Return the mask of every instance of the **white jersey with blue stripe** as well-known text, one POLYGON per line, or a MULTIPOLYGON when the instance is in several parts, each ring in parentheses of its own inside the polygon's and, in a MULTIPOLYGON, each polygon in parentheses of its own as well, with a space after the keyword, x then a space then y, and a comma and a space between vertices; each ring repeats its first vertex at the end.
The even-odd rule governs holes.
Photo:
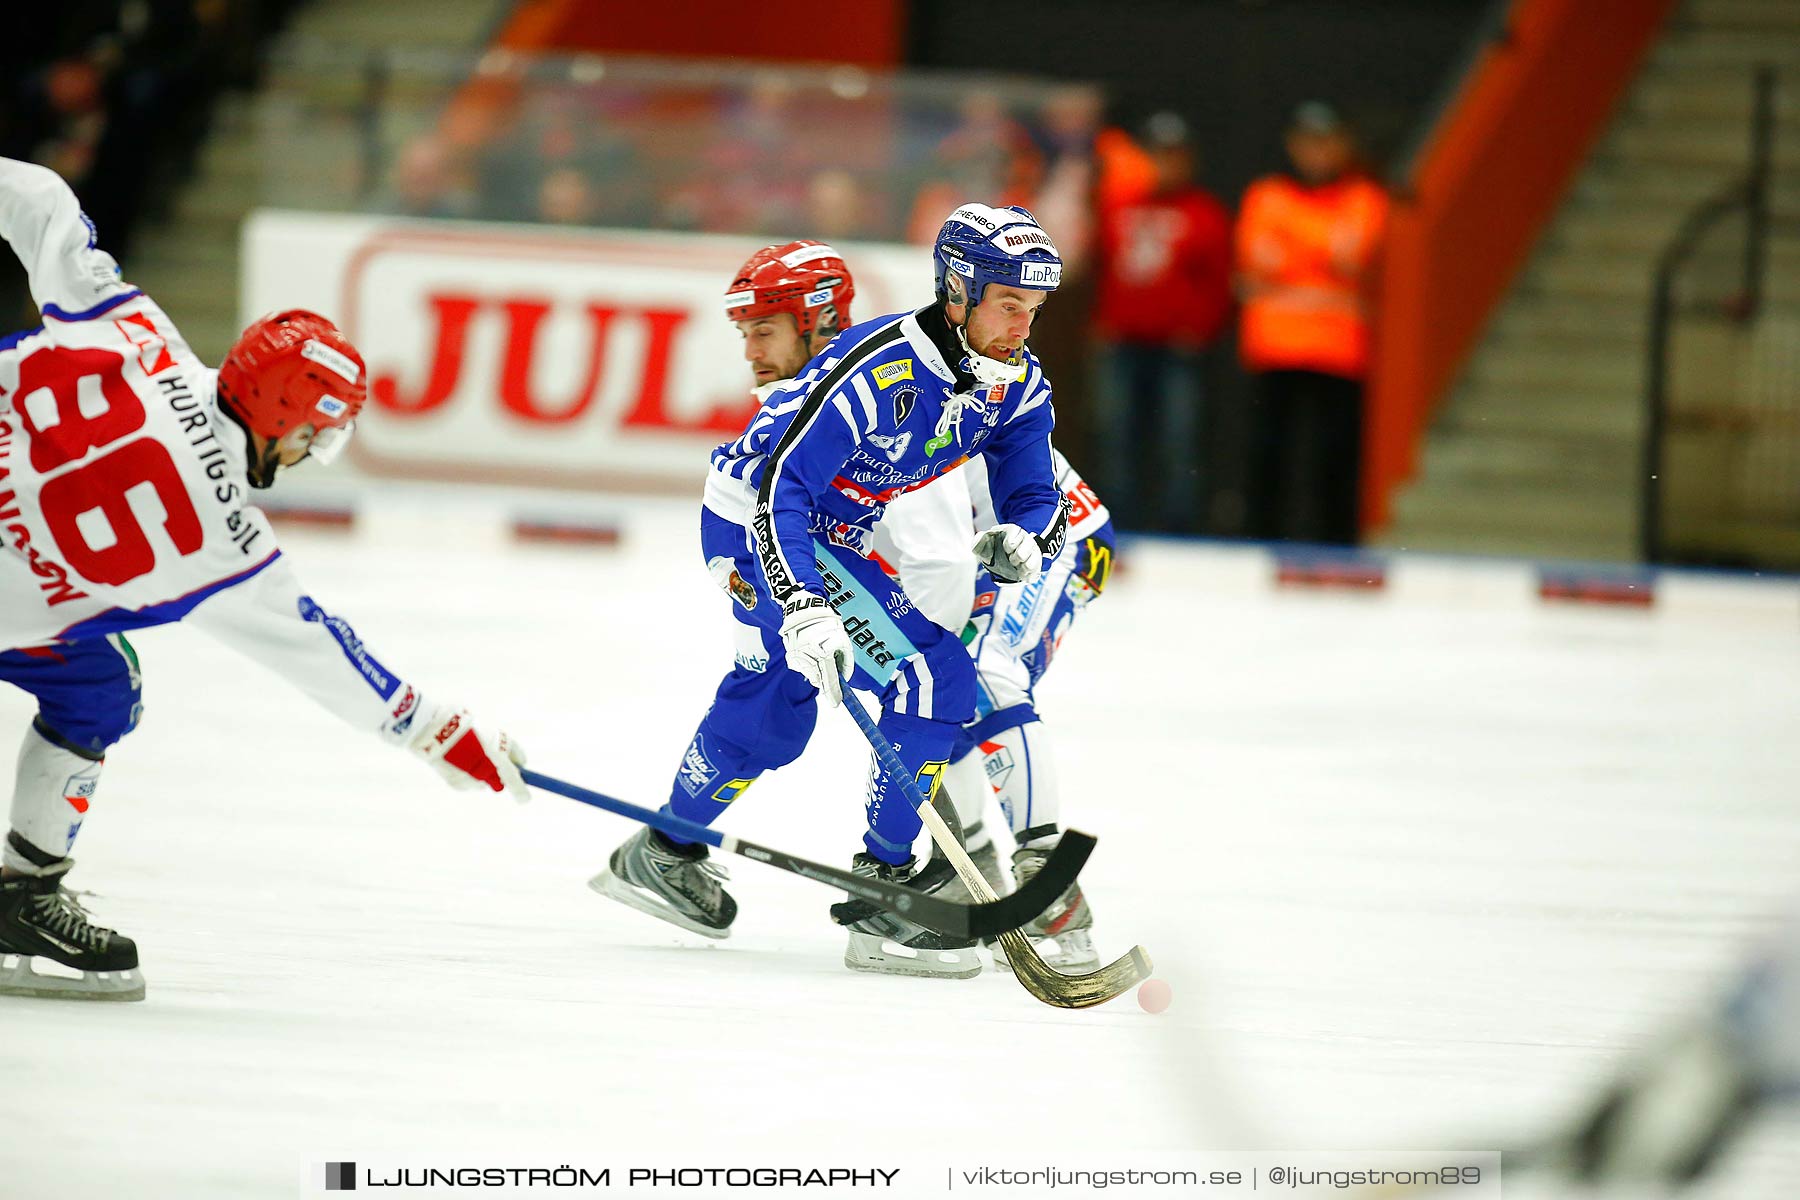
POLYGON ((1054 421, 1050 386, 1035 355, 1025 352, 1016 381, 985 388, 950 365, 961 356, 939 304, 918 311, 877 318, 841 332, 797 377, 766 389, 759 409, 740 438, 715 450, 706 491, 706 506, 750 530, 773 595, 784 603, 797 592, 823 593, 810 549, 815 536, 867 555, 875 526, 891 499, 924 485, 978 454, 984 458, 998 518, 1036 534, 1046 556, 1060 552, 1066 531, 1066 513, 1053 466, 1050 439, 1054 421))
MULTIPOLYGON (((901 496, 888 506, 876 531, 875 551, 898 575, 909 598, 931 620, 959 635, 968 622, 980 564, 970 551, 977 533, 998 523, 984 462, 979 456, 938 481, 934 487, 901 496)), ((1069 512, 1067 544, 1051 567, 1073 564, 1080 541, 1107 526, 1111 515, 1090 486, 1059 451, 1053 451, 1054 471, 1069 512)), ((1023 585, 1007 585, 1021 591, 1023 585)))
POLYGON ((269 667, 345 720, 399 741, 423 704, 418 692, 376 659, 348 625, 306 596, 281 554, 264 514, 249 500, 245 435, 217 406, 216 373, 198 359, 167 315, 146 294, 124 282, 63 179, 41 166, 0 158, 0 232, 24 265, 44 323, 38 329, 0 340, 0 649, 46 646, 180 621, 194 624, 269 667))

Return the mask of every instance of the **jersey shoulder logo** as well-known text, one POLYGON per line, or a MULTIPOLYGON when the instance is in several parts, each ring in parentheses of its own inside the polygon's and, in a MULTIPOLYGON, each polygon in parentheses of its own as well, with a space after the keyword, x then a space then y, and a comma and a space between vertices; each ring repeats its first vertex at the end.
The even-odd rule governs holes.
POLYGON ((754 588, 737 569, 734 560, 726 556, 715 556, 708 561, 708 568, 715 581, 734 601, 748 611, 756 607, 758 598, 754 588))
POLYGON ((129 342, 138 350, 139 365, 147 376, 154 376, 174 365, 174 359, 168 350, 166 341, 149 316, 141 311, 115 319, 114 325, 129 342))
POLYGON ((920 393, 918 388, 911 386, 901 387, 894 395, 893 402, 894 419, 897 426, 903 425, 915 409, 920 393))
POLYGON ((894 361, 875 368, 872 372, 872 376, 880 390, 884 390, 903 380, 909 380, 913 378, 914 359, 907 358, 894 361))
POLYGON ((897 463, 909 448, 912 432, 906 431, 894 436, 871 434, 867 436, 869 441, 884 452, 890 463, 897 463))

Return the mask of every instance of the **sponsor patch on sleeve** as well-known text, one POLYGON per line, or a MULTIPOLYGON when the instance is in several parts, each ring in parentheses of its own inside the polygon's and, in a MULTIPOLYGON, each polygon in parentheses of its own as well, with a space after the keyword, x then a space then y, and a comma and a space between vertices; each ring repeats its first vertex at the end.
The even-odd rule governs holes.
POLYGON ((874 369, 872 375, 879 389, 885 390, 900 381, 913 379, 913 359, 908 358, 885 364, 874 369))
POLYGON ((342 618, 330 615, 308 596, 302 595, 297 602, 299 615, 303 620, 322 625, 338 643, 345 657, 362 676, 372 689, 385 700, 392 700, 399 686, 399 680, 368 652, 350 624, 342 618))

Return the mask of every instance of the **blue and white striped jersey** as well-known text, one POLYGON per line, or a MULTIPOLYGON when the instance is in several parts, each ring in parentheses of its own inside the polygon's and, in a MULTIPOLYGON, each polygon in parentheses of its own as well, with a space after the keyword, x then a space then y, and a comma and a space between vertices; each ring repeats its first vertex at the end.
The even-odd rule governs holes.
POLYGON ((984 388, 950 365, 961 352, 938 304, 914 312, 894 314, 852 326, 833 339, 797 378, 770 387, 743 435, 714 451, 706 494, 708 508, 749 528, 774 597, 784 604, 797 591, 825 594, 813 560, 812 541, 817 536, 866 554, 884 508, 894 497, 925 484, 977 454, 985 456, 997 517, 1034 533, 1047 556, 1061 551, 1067 516, 1054 473, 1050 438, 1054 422, 1050 386, 1036 357, 1027 350, 1016 382, 984 388))

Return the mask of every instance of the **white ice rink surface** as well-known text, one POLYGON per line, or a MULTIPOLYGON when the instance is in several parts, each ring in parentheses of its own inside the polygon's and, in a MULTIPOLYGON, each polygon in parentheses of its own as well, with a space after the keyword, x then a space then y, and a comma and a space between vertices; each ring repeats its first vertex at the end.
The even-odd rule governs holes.
MULTIPOLYGON (((884 1155, 1250 1148, 1488 1148, 1567 1114, 1657 1025, 1699 1003, 1800 881, 1800 610, 1789 591, 1720 585, 1720 605, 1643 612, 1533 605, 1498 593, 1479 565, 1449 569, 1447 586, 1375 596, 1271 592, 1249 552, 1140 544, 1115 588, 1078 624, 1041 691, 1068 791, 1065 820, 1101 839, 1084 879, 1107 956, 1141 941, 1176 992, 1170 1012, 1150 1017, 1129 999, 1079 1014, 1039 1006, 1003 973, 958 983, 850 973, 826 888, 731 857, 741 915, 732 939, 715 945, 595 896, 584 883, 635 825, 549 795, 529 805, 458 792, 193 632, 167 628, 135 637, 146 675, 146 717, 110 759, 71 877, 99 919, 139 940, 149 999, 131 1006, 0 999, 0 1197, 293 1197, 309 1164, 393 1154, 536 1152, 544 1166, 648 1150, 791 1151, 884 1155)), ((698 561, 691 508, 636 513, 619 549, 513 547, 460 514, 346 535, 287 531, 286 550, 322 606, 350 618, 383 663, 518 734, 541 770, 656 806, 731 653, 725 604, 698 561)), ((827 712, 804 760, 759 782, 726 818, 730 830, 816 858, 845 863, 857 846, 865 747, 846 717, 827 712)), ((1800 1123, 1767 1124, 1700 1195, 1745 1200, 1800 1195, 1800 1123)), ((32 711, 23 693, 0 688, 0 726, 17 731, 32 711)))

